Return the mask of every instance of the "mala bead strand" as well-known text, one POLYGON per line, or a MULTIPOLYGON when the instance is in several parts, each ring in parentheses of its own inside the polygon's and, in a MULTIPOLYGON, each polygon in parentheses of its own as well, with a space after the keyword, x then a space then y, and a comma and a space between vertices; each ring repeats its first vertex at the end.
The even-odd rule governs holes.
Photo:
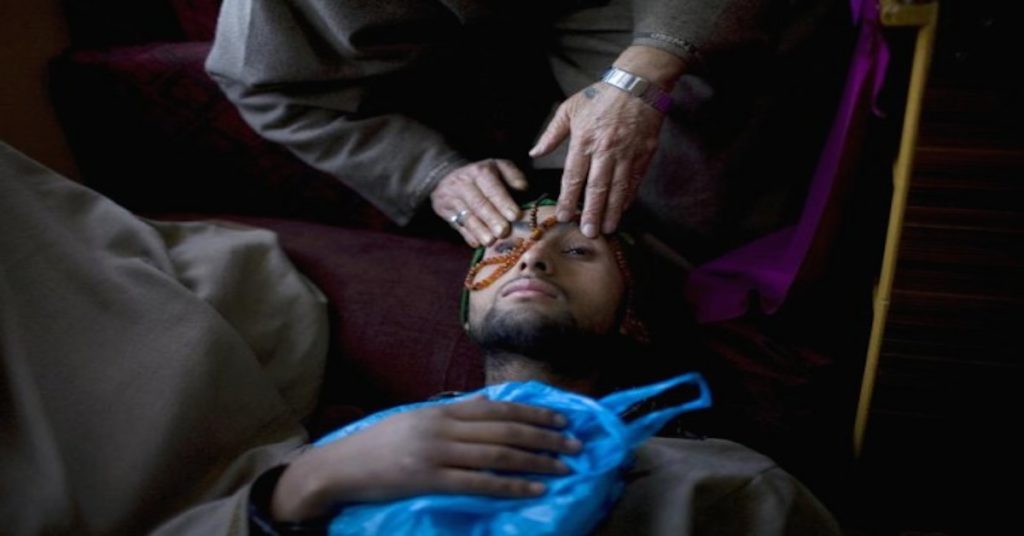
POLYGON ((537 207, 533 208, 531 215, 531 231, 529 236, 526 240, 520 239, 514 248, 507 253, 485 259, 473 266, 468 272, 464 283, 465 287, 471 291, 477 291, 488 287, 513 268, 529 248, 538 242, 546 231, 557 224, 557 220, 553 215, 537 225, 537 207), (496 266, 495 271, 481 281, 473 282, 480 271, 487 266, 496 266))
POLYGON ((526 250, 527 241, 521 241, 508 253, 482 260, 471 268, 467 275, 465 282, 465 287, 472 291, 480 290, 489 286, 495 281, 510 270, 526 250), (473 281, 481 270, 486 266, 498 265, 495 271, 483 280, 475 283, 473 281))

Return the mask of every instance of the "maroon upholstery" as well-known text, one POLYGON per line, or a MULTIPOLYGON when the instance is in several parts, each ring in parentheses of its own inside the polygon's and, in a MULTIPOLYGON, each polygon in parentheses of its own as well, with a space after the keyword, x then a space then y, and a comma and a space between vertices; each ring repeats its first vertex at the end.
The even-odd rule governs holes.
POLYGON ((232 217, 235 221, 274 230, 293 263, 328 296, 332 338, 321 413, 314 424, 315 431, 324 431, 362 413, 397 404, 422 400, 442 391, 472 389, 482 386, 483 372, 479 350, 469 339, 458 322, 459 297, 471 250, 464 245, 280 219, 232 217), (339 414, 339 407, 348 411, 339 414))
POLYGON ((221 0, 169 0, 185 38, 194 41, 210 41, 213 37, 221 0))

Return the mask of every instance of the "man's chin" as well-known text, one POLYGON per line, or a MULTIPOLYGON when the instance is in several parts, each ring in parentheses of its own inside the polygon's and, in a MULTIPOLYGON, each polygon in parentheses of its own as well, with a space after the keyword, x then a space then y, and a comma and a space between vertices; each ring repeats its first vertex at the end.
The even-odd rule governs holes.
POLYGON ((575 319, 566 311, 540 304, 525 303, 509 308, 495 308, 489 311, 479 323, 471 328, 471 336, 485 351, 498 352, 509 352, 538 357, 561 346, 565 339, 578 337, 578 329, 575 319))

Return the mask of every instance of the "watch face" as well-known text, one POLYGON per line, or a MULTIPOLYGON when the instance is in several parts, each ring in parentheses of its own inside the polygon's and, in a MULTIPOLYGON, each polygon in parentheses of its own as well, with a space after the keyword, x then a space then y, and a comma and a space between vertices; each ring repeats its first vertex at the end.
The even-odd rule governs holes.
POLYGON ((645 79, 618 68, 612 67, 606 71, 602 77, 603 81, 645 101, 656 109, 664 113, 671 107, 672 99, 658 87, 645 79))
POLYGON ((633 76, 630 81, 628 89, 630 93, 636 96, 642 96, 646 91, 649 85, 648 81, 644 79, 639 77, 633 76))
POLYGON ((613 67, 606 72, 602 79, 610 84, 626 91, 635 96, 641 96, 649 85, 647 81, 626 71, 613 67))

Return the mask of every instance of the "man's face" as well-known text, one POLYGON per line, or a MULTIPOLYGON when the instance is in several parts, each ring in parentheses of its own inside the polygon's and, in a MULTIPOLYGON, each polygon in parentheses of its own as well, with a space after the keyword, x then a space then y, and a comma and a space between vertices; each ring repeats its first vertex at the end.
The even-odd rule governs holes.
MULTIPOLYGON (((513 264, 511 269, 487 287, 470 293, 469 320, 471 333, 480 343, 495 335, 494 330, 511 331, 529 338, 534 332, 548 330, 603 335, 612 333, 618 326, 618 315, 624 293, 624 285, 612 247, 603 237, 591 239, 582 235, 576 222, 555 224, 513 264)), ((485 259, 507 253, 515 247, 518 239, 526 240, 530 233, 529 210, 521 220, 514 223, 512 234, 489 247, 484 255, 485 259)), ((554 213, 554 206, 543 206, 538 210, 537 221, 542 222, 554 213)), ((494 267, 486 267, 478 274, 476 281, 482 280, 494 271, 494 267)))

